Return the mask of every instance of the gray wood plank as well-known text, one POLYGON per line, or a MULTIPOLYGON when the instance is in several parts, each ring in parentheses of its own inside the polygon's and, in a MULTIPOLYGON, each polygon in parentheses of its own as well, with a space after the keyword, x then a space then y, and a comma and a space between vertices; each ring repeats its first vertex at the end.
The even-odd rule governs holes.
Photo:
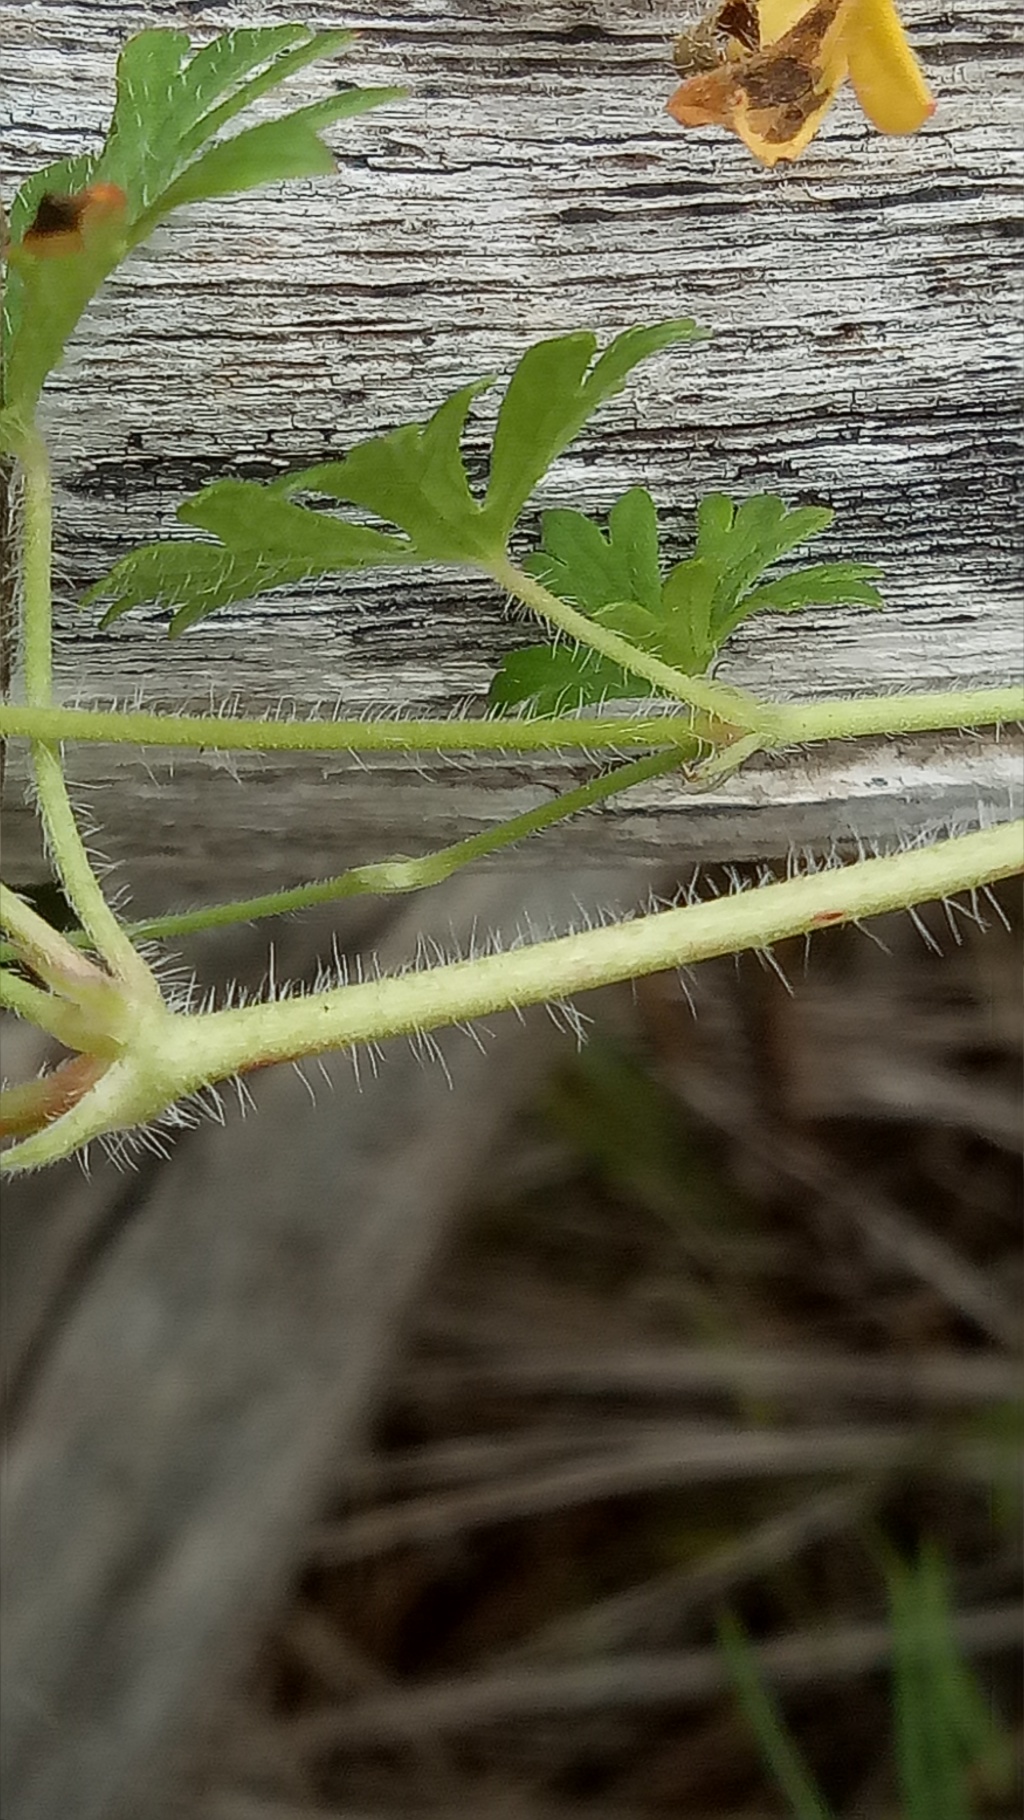
MULTIPOLYGON (((636 321, 692 312, 715 330, 711 344, 653 359, 541 486, 537 503, 605 508, 628 483, 649 484, 679 549, 700 491, 767 488, 836 506, 828 551, 884 564, 888 613, 820 612, 812 640, 792 622, 760 620, 734 641, 720 674, 780 698, 1004 682, 1020 669, 1019 535, 1013 505, 1020 422, 1015 236, 1024 140, 1024 88, 1009 9, 990 0, 960 0, 940 16, 917 0, 905 9, 940 102, 933 122, 907 141, 875 136, 846 93, 802 162, 768 175, 719 133, 683 134, 663 113, 677 0, 635 9, 618 0, 538 0, 507 7, 385 0, 369 14, 321 4, 195 6, 61 2, 0 10, 9 63, 5 171, 12 182, 38 161, 92 143, 109 110, 114 52, 130 31, 153 22, 193 29, 284 17, 360 27, 360 43, 336 73, 362 82, 407 82, 409 99, 337 130, 338 177, 189 211, 140 251, 84 326, 46 404, 58 474, 62 698, 174 702, 443 712, 480 694, 495 656, 524 637, 489 587, 468 575, 365 577, 252 603, 166 647, 160 624, 137 614, 105 635, 73 608, 74 593, 133 543, 169 528, 180 496, 218 472, 260 476, 340 452, 357 437, 425 413, 472 374, 507 370, 533 337, 582 325, 609 335, 636 321)), ((486 824, 567 775, 556 765, 383 766, 330 789, 319 761, 257 766, 252 798, 207 759, 145 765, 132 754, 77 750, 71 763, 141 904, 207 889, 213 872, 233 891, 486 824)), ((667 784, 547 845, 549 855, 680 848, 731 858, 855 833, 866 839, 1010 808, 1020 754, 987 738, 826 750, 768 767, 697 804, 667 784)), ((17 880, 39 875, 39 856, 15 787, 6 819, 8 865, 17 880)), ((469 439, 474 458, 483 451, 487 405, 469 439)), ((324 92, 316 72, 296 83, 296 96, 324 92)))

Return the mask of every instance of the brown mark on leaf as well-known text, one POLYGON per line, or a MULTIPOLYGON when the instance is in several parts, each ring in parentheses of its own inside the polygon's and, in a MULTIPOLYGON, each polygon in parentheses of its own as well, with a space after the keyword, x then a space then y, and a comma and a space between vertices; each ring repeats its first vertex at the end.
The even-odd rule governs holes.
POLYGON ((45 193, 40 199, 31 225, 23 236, 19 250, 40 258, 63 257, 83 250, 90 225, 124 213, 127 201, 124 191, 115 184, 99 183, 72 194, 45 193))

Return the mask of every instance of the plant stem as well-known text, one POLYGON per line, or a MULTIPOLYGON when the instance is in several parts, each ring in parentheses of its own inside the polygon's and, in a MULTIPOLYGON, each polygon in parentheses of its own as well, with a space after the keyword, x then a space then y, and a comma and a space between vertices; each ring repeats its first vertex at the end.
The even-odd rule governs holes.
POLYGON ((68 1049, 81 1048, 91 1034, 75 1006, 13 973, 8 967, 0 970, 0 1005, 53 1036, 68 1049))
POLYGON ((293 912, 363 894, 408 893, 439 883, 472 861, 498 853, 561 820, 602 803, 617 794, 674 769, 685 762, 685 754, 675 750, 633 761, 498 825, 419 858, 397 858, 353 868, 333 878, 282 891, 128 925, 127 932, 135 939, 168 939, 205 930, 293 912))
MULTIPOLYGON (((90 864, 68 797, 58 748, 40 739, 34 739, 31 750, 40 814, 64 892, 95 947, 115 974, 148 999, 160 992, 148 968, 128 940, 106 902, 90 864)), ((18 454, 24 471, 23 531, 23 621, 25 690, 30 706, 45 709, 51 705, 53 640, 51 579, 52 511, 50 470, 45 443, 35 428, 25 436, 18 454)))
POLYGON ((0 736, 77 740, 81 742, 207 750, 398 752, 429 751, 472 751, 544 752, 562 749, 617 751, 630 746, 691 747, 707 723, 699 718, 663 713, 623 716, 504 717, 491 719, 315 720, 284 722, 263 719, 161 714, 157 712, 2 706, 0 710, 0 736))
POLYGON ((488 957, 283 1002, 210 1014, 208 1033, 225 1042, 217 1064, 219 1074, 252 1063, 254 1057, 275 1060, 438 1026, 564 997, 569 994, 753 947, 763 947, 821 924, 862 919, 1010 875, 1024 867, 1024 822, 1015 822, 907 852, 805 876, 781 883, 488 957))
POLYGON ((495 580, 546 622, 567 634, 575 642, 596 650, 630 674, 640 675, 660 692, 686 702, 728 724, 749 731, 760 731, 762 706, 754 697, 699 677, 688 676, 602 626, 598 621, 576 610, 506 558, 489 570, 495 580))
MULTIPOLYGON (((690 746, 696 734, 711 744, 716 728, 705 719, 668 713, 483 719, 335 720, 279 721, 132 711, 1 705, 0 737, 205 750, 326 752, 500 751, 521 752, 624 750, 631 746, 690 746)), ((760 704, 761 724, 756 731, 762 748, 778 749, 820 741, 1010 724, 1024 720, 1024 692, 1017 687, 963 691, 892 694, 806 703, 760 704)), ((720 734, 721 714, 714 716, 720 734)))
POLYGON ((177 1099, 237 1072, 289 1060, 560 999, 577 992, 773 942, 822 926, 864 918, 976 887, 1016 872, 1024 865, 1024 822, 1016 822, 919 849, 747 890, 723 899, 659 913, 478 959, 280 1001, 196 1015, 175 1014, 159 1006, 141 1012, 120 1057, 69 1111, 4 1155, 6 1170, 35 1167, 69 1153, 107 1131, 131 1127, 157 1118, 177 1099))
POLYGON ((72 997, 108 981, 108 976, 78 951, 75 945, 7 886, 0 882, 0 926, 12 937, 12 957, 24 964, 54 990, 66 997, 72 997))
POLYGON ((828 740, 960 729, 1024 721, 1024 688, 1014 687, 901 695, 895 694, 771 706, 764 744, 773 748, 828 740))

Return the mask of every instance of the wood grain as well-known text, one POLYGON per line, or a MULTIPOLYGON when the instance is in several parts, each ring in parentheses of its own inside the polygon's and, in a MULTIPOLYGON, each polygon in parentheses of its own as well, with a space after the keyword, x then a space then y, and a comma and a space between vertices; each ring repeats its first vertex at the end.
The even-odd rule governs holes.
MULTIPOLYGON (((73 608, 75 594, 132 544, 169 529, 180 497, 221 471, 255 478, 340 453, 359 436, 426 413, 468 376, 506 371, 534 337, 583 325, 610 335, 632 322, 691 312, 715 331, 711 343, 654 358, 542 483, 536 503, 606 508, 628 483, 649 485, 679 551, 703 489, 767 489, 836 507, 826 553, 882 562, 889 612, 823 611, 800 623, 763 619, 736 637, 720 673, 778 698, 1006 682, 1020 669, 1019 535, 1013 506, 1019 430, 1016 234, 1024 100, 1009 10, 988 0, 905 10, 940 103, 934 120, 912 140, 874 135, 847 93, 800 164, 768 175, 720 133, 682 133, 662 112, 672 85, 668 39, 682 20, 670 0, 639 10, 619 0, 383 3, 368 14, 325 5, 152 6, 61 3, 2 11, 9 57, 6 177, 12 183, 37 162, 93 143, 109 111, 114 53, 131 30, 156 23, 205 33, 244 20, 356 25, 361 37, 349 58, 292 85, 299 100, 337 79, 406 83, 408 99, 336 130, 337 176, 189 211, 142 248, 84 324, 46 402, 58 477, 61 697, 170 703, 445 712, 480 696, 496 656, 525 637, 486 583, 457 573, 362 577, 272 597, 218 617, 168 648, 159 619, 137 613, 107 634, 73 608)), ((418 851, 498 818, 568 780, 569 766, 386 764, 333 783, 335 763, 239 764, 247 789, 211 759, 76 750, 70 764, 141 907, 316 874, 397 849, 418 851)), ((665 783, 537 849, 567 863, 612 850, 734 858, 851 837, 887 841, 900 830, 1008 812, 1020 774, 1019 748, 983 737, 827 750, 756 768, 714 798, 691 799, 665 783)), ((15 788, 6 819, 8 867, 16 881, 38 876, 41 861, 15 788)), ((485 401, 468 440, 478 470, 491 407, 485 401)))

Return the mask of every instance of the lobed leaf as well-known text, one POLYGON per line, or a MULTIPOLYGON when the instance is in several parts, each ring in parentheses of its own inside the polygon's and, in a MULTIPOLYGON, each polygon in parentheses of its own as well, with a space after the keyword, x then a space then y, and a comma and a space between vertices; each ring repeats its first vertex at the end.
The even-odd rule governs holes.
MULTIPOLYGON (((777 495, 758 495, 738 505, 725 494, 710 493, 697 506, 695 551, 660 579, 655 505, 642 489, 632 489, 611 509, 607 536, 580 512, 549 512, 542 516, 542 546, 523 566, 554 593, 685 675, 703 675, 728 635, 752 613, 768 610, 791 612, 807 606, 841 603, 880 607, 876 569, 856 562, 812 565, 767 582, 759 581, 764 569, 827 526, 833 516, 826 507, 788 508, 777 495)), ((556 688, 563 706, 593 706, 610 694, 637 694, 637 682, 611 666, 598 675, 582 648, 549 645, 550 662, 546 668, 536 646, 525 668, 513 653, 502 661, 490 695, 498 708, 531 702, 535 710, 548 712, 556 688)))
POLYGON ((504 546, 526 500, 555 459, 566 448, 600 404, 620 390, 632 369, 651 353, 680 342, 704 339, 707 334, 690 319, 677 319, 656 325, 635 327, 619 335, 591 367, 597 343, 595 335, 583 331, 538 343, 521 359, 503 400, 493 443, 489 482, 484 510, 495 541, 504 546))
POLYGON ((351 118, 396 97, 400 90, 351 88, 338 95, 237 134, 213 146, 164 191, 157 204, 160 217, 186 204, 240 192, 282 179, 329 174, 335 167, 334 156, 319 135, 321 129, 342 119, 351 118))
POLYGON ((233 551, 211 543, 177 539, 143 546, 119 561, 84 597, 83 606, 112 597, 101 623, 106 627, 138 605, 150 604, 174 609, 170 632, 174 636, 222 606, 236 603, 276 587, 296 583, 312 573, 306 565, 266 559, 251 551, 233 551))
POLYGON ((106 142, 98 154, 52 164, 29 179, 12 204, 10 266, 4 300, 1 398, 8 411, 7 434, 12 444, 29 423, 44 379, 57 363, 85 305, 120 260, 171 210, 186 203, 237 192, 286 177, 320 174, 333 168, 333 157, 319 135, 323 128, 402 94, 398 89, 352 89, 211 145, 227 122, 306 63, 347 47, 352 35, 340 31, 311 32, 300 24, 232 31, 193 54, 186 33, 160 29, 141 32, 127 42, 118 61, 116 101, 106 142), (108 198, 104 219, 91 223, 86 209, 82 233, 63 236, 58 246, 30 233, 41 200, 47 195, 108 198), (109 201, 121 194, 119 210, 109 201))
POLYGON ((112 596, 102 621, 104 627, 142 603, 173 607, 171 634, 176 636, 217 609, 283 586, 342 569, 409 560, 409 545, 375 530, 308 511, 272 495, 269 490, 251 482, 223 481, 215 483, 179 508, 178 518, 219 538, 218 543, 177 540, 147 545, 123 559, 85 595, 83 606, 112 596))
MULTIPOLYGON (((593 335, 567 335, 528 351, 513 374, 498 420, 487 500, 481 505, 470 488, 460 445, 472 401, 495 382, 487 376, 451 394, 427 422, 408 424, 356 445, 343 459, 300 470, 266 485, 239 481, 217 482, 179 508, 178 518, 268 562, 301 565, 303 573, 397 561, 458 562, 497 572, 506 559, 507 512, 519 513, 519 493, 532 486, 538 451, 563 446, 570 429, 618 385, 646 351, 690 336, 692 324, 676 322, 620 335, 586 378, 594 350, 593 335), (292 500, 297 493, 313 493, 365 511, 405 533, 399 538, 370 526, 358 526, 292 500), (509 440, 517 426, 525 441, 514 485, 515 450, 509 440), (492 503, 496 473, 500 481, 500 515, 492 503)), ((580 513, 546 514, 549 548, 535 559, 553 586, 581 587, 585 610, 613 615, 606 621, 627 636, 658 640, 659 581, 656 513, 650 497, 641 489, 632 489, 612 508, 607 538, 580 513)), ((606 693, 622 682, 622 673, 612 665, 600 683, 606 693)), ((109 592, 109 578, 94 589, 90 598, 109 592)), ((188 607, 194 619, 207 610, 193 602, 188 607)), ((239 596, 219 592, 215 605, 239 596)))
POLYGON ((457 562, 486 561, 497 554, 483 528, 483 515, 470 490, 461 453, 461 435, 472 400, 494 383, 487 377, 471 383, 447 399, 428 422, 410 424, 357 445, 342 461, 320 465, 275 483, 277 490, 318 492, 361 507, 400 527, 410 539, 410 554, 423 560, 457 562))
POLYGON ((640 687, 636 679, 597 653, 566 641, 556 645, 533 645, 506 655, 489 688, 488 703, 499 712, 526 707, 532 715, 565 714, 610 700, 636 698, 640 687))
POLYGON ((353 524, 296 505, 271 494, 268 489, 254 482, 227 480, 215 482, 178 508, 178 520, 213 534, 231 551, 302 566, 307 574, 411 559, 409 543, 361 525, 353 524))

